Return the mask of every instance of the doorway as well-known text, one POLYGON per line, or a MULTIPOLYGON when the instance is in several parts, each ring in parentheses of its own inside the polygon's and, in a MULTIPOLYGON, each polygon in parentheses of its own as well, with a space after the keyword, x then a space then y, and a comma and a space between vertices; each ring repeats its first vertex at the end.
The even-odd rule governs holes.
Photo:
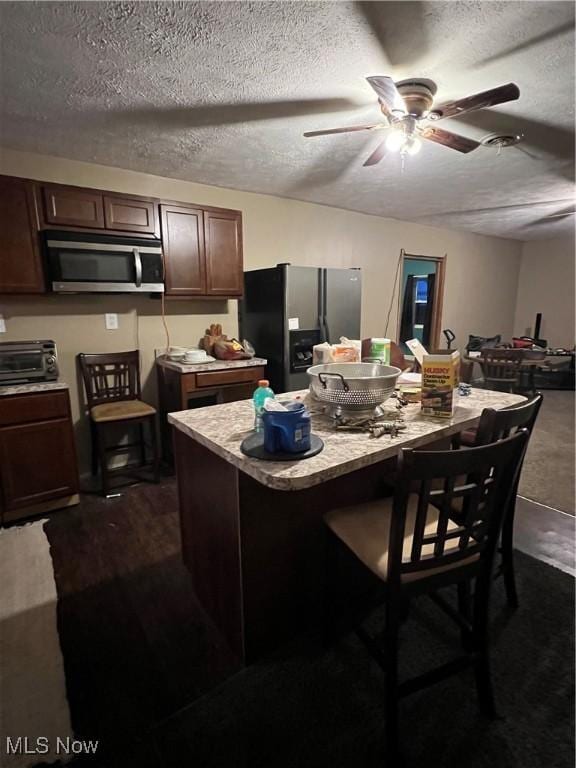
POLYGON ((399 296, 398 331, 398 340, 404 354, 412 354, 404 342, 414 338, 418 339, 428 351, 439 349, 445 266, 445 257, 433 257, 403 253, 402 259, 402 269, 399 296))

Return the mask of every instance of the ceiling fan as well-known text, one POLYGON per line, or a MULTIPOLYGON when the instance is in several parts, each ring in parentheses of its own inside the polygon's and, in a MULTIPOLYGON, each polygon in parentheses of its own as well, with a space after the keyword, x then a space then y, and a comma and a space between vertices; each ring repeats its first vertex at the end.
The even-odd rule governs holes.
POLYGON ((433 101, 438 87, 431 79, 406 79, 395 83, 391 76, 371 76, 366 79, 377 95, 380 108, 387 121, 370 125, 360 125, 331 129, 305 132, 304 137, 312 137, 351 132, 389 130, 387 138, 381 142, 362 165, 369 166, 379 163, 389 150, 399 151, 402 156, 415 154, 421 149, 421 139, 432 141, 466 154, 480 146, 480 142, 437 127, 431 123, 445 118, 458 116, 462 114, 518 99, 521 92, 516 84, 510 83, 466 97, 435 106, 433 101))

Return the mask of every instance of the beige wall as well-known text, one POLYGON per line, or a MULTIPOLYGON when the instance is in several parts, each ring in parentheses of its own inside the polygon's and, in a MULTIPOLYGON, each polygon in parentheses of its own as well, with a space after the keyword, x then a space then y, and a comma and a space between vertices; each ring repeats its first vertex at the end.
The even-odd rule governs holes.
MULTIPOLYGON (((2 149, 0 153, 0 173, 31 178, 239 209, 243 211, 245 268, 252 269, 287 261, 295 264, 362 268, 363 291, 362 336, 383 336, 396 265, 401 247, 411 254, 448 255, 442 326, 453 328, 459 345, 464 346, 468 333, 512 335, 521 251, 519 242, 444 230, 281 198, 195 184, 119 169, 2 149)), ((0 340, 54 338, 58 345, 63 378, 70 383, 75 420, 79 420, 80 408, 74 361, 76 352, 123 350, 137 346, 141 349, 146 396, 155 398, 155 384, 152 367, 153 349, 165 346, 159 302, 145 297, 88 296, 84 297, 51 296, 34 299, 0 297, 0 312, 6 316, 7 332, 0 340), (104 312, 119 312, 119 330, 105 331, 104 312)), ((195 345, 207 324, 220 321, 229 335, 237 332, 237 302, 190 301, 166 302, 172 344, 195 345)), ((86 467, 87 447, 85 424, 77 424, 82 467, 86 467)), ((396 337, 397 302, 395 298, 389 334, 396 337)))
POLYGON ((575 241, 573 237, 559 239, 527 242, 523 244, 514 329, 516 335, 533 335, 536 313, 542 312, 541 338, 546 339, 551 346, 571 348, 575 341, 575 241))

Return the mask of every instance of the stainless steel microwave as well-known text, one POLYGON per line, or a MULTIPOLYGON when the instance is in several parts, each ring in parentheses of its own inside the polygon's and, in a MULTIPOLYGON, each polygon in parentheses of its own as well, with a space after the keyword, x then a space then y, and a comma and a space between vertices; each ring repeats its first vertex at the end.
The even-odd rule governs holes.
POLYGON ((33 341, 7 342, 0 343, 0 385, 34 382, 53 381, 58 380, 58 366, 56 346, 53 340, 35 340, 33 341))
POLYGON ((162 246, 159 240, 51 231, 46 233, 46 247, 49 279, 53 291, 59 293, 135 293, 160 293, 164 291, 162 246))

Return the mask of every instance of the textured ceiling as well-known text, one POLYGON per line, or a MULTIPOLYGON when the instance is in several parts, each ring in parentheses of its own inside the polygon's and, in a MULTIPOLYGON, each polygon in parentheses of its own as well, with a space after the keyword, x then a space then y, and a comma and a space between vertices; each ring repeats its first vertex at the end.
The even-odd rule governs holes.
POLYGON ((301 199, 379 215, 523 240, 558 236, 573 231, 575 216, 544 218, 571 209, 574 196, 574 4, 570 2, 411 2, 370 3, 318 2, 115 2, 0 2, 0 143, 4 146, 148 172, 198 182, 301 199), (427 141, 418 157, 408 158, 403 172, 397 155, 388 156, 378 166, 363 168, 362 163, 381 137, 360 133, 303 139, 303 131, 376 121, 381 117, 372 91, 364 79, 367 74, 390 74, 397 80, 413 75, 435 79, 440 100, 463 96, 514 80, 522 90, 519 101, 442 122, 441 126, 478 139, 494 132, 522 132, 526 140, 517 148, 497 150, 482 146, 467 156, 427 141))

